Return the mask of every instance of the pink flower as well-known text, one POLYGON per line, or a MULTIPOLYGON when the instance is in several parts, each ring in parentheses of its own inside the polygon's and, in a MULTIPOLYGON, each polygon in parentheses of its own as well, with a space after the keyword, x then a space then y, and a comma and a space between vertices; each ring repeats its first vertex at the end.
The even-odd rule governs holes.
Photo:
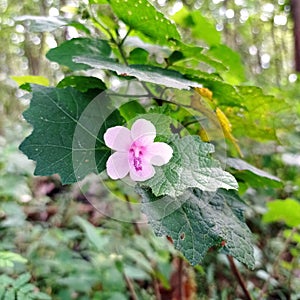
POLYGON ((151 122, 144 119, 138 119, 132 126, 131 130, 122 126, 117 126, 110 128, 105 132, 104 137, 105 144, 110 148, 116 151, 109 158, 106 164, 108 176, 113 179, 120 179, 125 177, 128 173, 133 181, 144 181, 154 176, 155 172, 153 165, 157 166, 161 166, 169 162, 172 156, 173 152, 172 148, 168 144, 161 142, 154 142, 156 135, 156 131, 155 127, 151 122))

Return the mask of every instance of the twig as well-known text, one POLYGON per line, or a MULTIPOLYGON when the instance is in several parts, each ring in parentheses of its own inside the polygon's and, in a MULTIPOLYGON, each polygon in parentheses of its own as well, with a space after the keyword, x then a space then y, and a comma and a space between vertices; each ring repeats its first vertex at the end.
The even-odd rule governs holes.
POLYGON ((112 96, 120 97, 135 98, 133 97, 139 98, 143 98, 151 96, 148 94, 142 94, 138 95, 130 94, 125 94, 111 93, 107 93, 107 95, 112 96))
POLYGON ((119 46, 122 46, 126 39, 130 33, 132 29, 130 27, 129 29, 124 37, 119 44, 119 46))
POLYGON ((154 274, 152 277, 153 278, 153 282, 155 295, 155 299, 157 300, 161 300, 161 296, 159 288, 159 285, 157 280, 154 274))
POLYGON ((184 299, 183 296, 182 284, 183 284, 182 280, 183 274, 183 261, 181 257, 178 257, 179 261, 178 268, 178 287, 179 299, 177 300, 182 300, 184 299))
POLYGON ((237 268, 235 263, 232 257, 232 256, 227 255, 228 260, 230 265, 230 267, 237 280, 243 291, 247 300, 252 300, 252 298, 241 275, 238 269, 237 268))
POLYGON ((124 278, 128 287, 131 297, 134 300, 138 300, 138 298, 133 285, 131 281, 124 272, 123 274, 124 278))

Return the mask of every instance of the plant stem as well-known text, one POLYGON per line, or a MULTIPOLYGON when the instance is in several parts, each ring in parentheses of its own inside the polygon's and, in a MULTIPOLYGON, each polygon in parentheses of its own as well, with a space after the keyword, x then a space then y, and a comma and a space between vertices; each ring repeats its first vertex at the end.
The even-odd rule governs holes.
POLYGON ((156 275, 152 276, 153 280, 154 289, 156 300, 161 300, 161 296, 159 288, 159 284, 155 276, 156 275))
POLYGON ((119 44, 119 46, 122 46, 126 39, 130 33, 131 32, 131 28, 130 27, 126 34, 124 38, 123 38, 119 44))
POLYGON ((247 300, 252 300, 252 298, 241 275, 238 269, 237 268, 235 263, 232 257, 232 256, 227 255, 228 260, 230 265, 230 267, 233 273, 236 278, 244 293, 247 300))
MULTIPOLYGON (((127 194, 124 195, 127 205, 128 209, 130 212, 131 214, 133 211, 132 207, 130 201, 130 200, 127 194)), ((133 224, 134 230, 137 235, 141 235, 141 232, 139 227, 137 223, 133 221, 133 224)))
POLYGON ((178 288, 179 296, 179 300, 183 300, 184 299, 183 296, 182 284, 183 284, 182 280, 183 274, 183 261, 181 257, 178 257, 179 261, 178 268, 178 288))
POLYGON ((138 300, 138 298, 133 285, 131 281, 124 272, 123 275, 125 279, 127 285, 132 299, 134 300, 138 300))

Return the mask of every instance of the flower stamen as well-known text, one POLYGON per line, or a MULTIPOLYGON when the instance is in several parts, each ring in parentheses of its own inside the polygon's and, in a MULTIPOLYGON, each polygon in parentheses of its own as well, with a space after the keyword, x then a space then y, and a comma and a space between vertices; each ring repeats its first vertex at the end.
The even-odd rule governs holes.
POLYGON ((142 171, 142 159, 143 153, 135 143, 133 143, 129 151, 131 155, 130 160, 132 162, 134 167, 136 171, 142 171))

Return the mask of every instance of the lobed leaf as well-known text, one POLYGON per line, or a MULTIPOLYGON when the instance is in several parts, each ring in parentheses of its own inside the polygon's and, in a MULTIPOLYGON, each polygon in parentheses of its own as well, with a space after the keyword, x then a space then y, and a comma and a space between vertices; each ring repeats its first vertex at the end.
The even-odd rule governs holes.
POLYGON ((211 144, 202 142, 198 136, 186 136, 182 138, 175 136, 170 142, 170 144, 173 149, 173 156, 169 163, 156 169, 155 176, 144 182, 143 181, 143 186, 150 187, 155 196, 170 195, 168 196, 175 197, 181 195, 188 188, 198 188, 204 191, 215 191, 220 188, 231 189, 237 189, 238 185, 234 177, 229 173, 221 169, 219 162, 211 157, 211 153, 214 152, 214 146, 211 144))
POLYGON ((222 252, 231 255, 241 262, 246 264, 249 268, 253 269, 255 264, 251 239, 251 233, 245 222, 243 215, 243 206, 238 196, 235 192, 220 189, 214 193, 208 192, 203 192, 198 189, 187 189, 179 196, 173 198, 168 196, 162 197, 156 197, 149 188, 138 186, 136 190, 142 197, 142 210, 146 214, 151 225, 156 235, 161 236, 169 236, 173 240, 175 248, 183 253, 183 254, 193 266, 201 262, 207 252, 212 246, 222 247, 222 252))
POLYGON ((98 173, 104 170, 106 162, 112 151, 106 147, 103 140, 103 135, 107 128, 122 124, 123 120, 118 111, 111 109, 108 97, 99 97, 93 92, 82 93, 70 87, 63 89, 50 88, 41 86, 32 86, 33 93, 31 103, 29 109, 24 112, 24 117, 33 127, 33 132, 24 140, 20 146, 20 150, 24 152, 29 158, 37 162, 35 174, 43 176, 59 174, 63 184, 76 182, 92 172, 98 173), (89 109, 85 111, 89 104, 89 109), (81 116, 85 110, 84 116, 81 116))

